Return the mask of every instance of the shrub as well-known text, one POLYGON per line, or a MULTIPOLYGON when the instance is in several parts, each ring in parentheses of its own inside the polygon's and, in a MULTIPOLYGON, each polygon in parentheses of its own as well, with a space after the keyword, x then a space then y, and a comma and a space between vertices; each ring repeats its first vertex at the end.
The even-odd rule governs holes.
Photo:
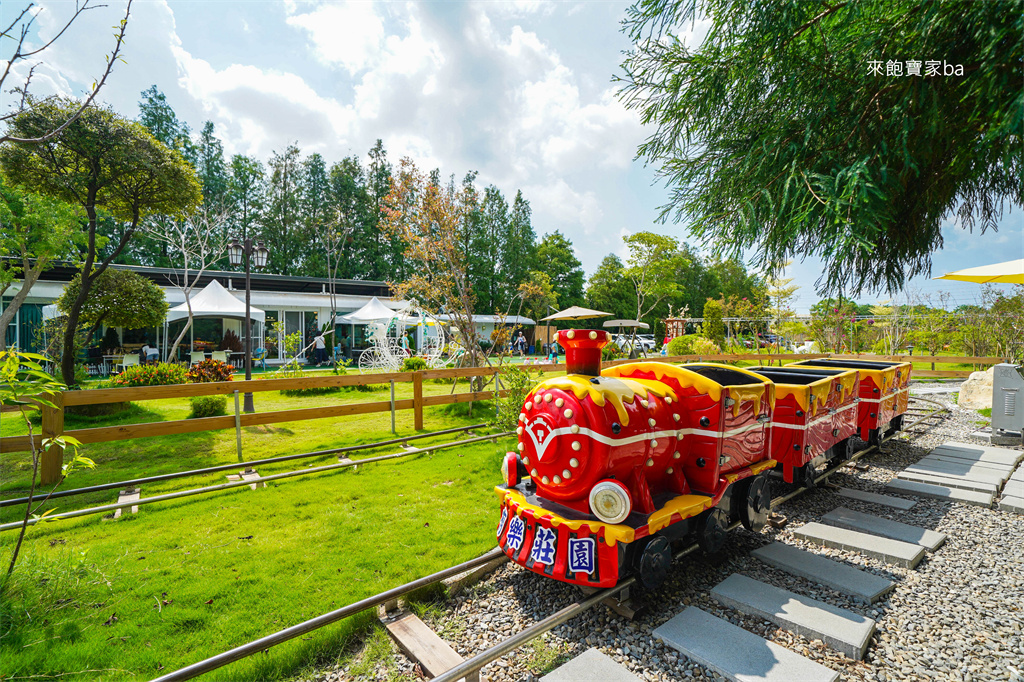
POLYGON ((667 355, 671 356, 690 355, 706 355, 717 354, 721 352, 720 348, 710 340, 698 335, 685 335, 671 339, 667 347, 667 355))
POLYGON ((187 370, 187 380, 191 383, 201 383, 231 381, 234 370, 234 366, 218 360, 208 359, 194 365, 187 370))
POLYGON ((602 361, 609 361, 624 358, 626 355, 624 351, 615 343, 611 343, 602 348, 602 361))
POLYGON ((703 315, 703 322, 701 326, 701 336, 714 342, 717 347, 721 348, 725 342, 725 332, 723 320, 723 313, 724 311, 722 303, 713 299, 708 299, 704 306, 703 315))
POLYGON ((226 330, 224 335, 218 346, 218 350, 228 350, 234 352, 242 352, 242 347, 243 345, 239 337, 231 330, 226 330))
POLYGON ((401 371, 405 372, 410 371, 419 371, 427 369, 428 366, 426 361, 422 358, 418 357, 409 357, 402 361, 401 371))
POLYGON ((523 404, 533 382, 527 369, 517 366, 512 365, 503 367, 500 374, 502 389, 507 390, 509 394, 498 397, 498 410, 495 424, 504 431, 512 431, 516 429, 523 404))
POLYGON ((185 365, 162 363, 155 365, 134 365, 128 367, 122 372, 110 380, 110 386, 117 387, 152 386, 182 384, 186 383, 187 378, 185 365))
POLYGON ((225 396, 217 395, 215 396, 197 396, 190 398, 191 408, 190 418, 200 418, 225 415, 227 401, 225 396))
POLYGON ((112 327, 108 327, 105 333, 103 341, 101 346, 102 348, 111 352, 120 347, 120 339, 116 329, 112 327))

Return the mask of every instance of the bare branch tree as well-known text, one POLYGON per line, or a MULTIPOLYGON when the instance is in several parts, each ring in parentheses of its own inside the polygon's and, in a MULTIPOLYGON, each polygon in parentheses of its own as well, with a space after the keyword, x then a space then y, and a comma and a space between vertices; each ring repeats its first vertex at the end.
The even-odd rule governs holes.
MULTIPOLYGON (((91 0, 83 0, 75 3, 74 12, 55 35, 38 47, 32 49, 26 48, 26 42, 39 11, 33 11, 34 3, 27 4, 0 35, 0 39, 14 40, 14 48, 11 55, 5 62, 0 80, 0 92, 4 92, 8 77, 17 63, 35 57, 53 45, 83 13, 89 10, 102 8, 107 6, 91 4, 91 0)), ((0 134, 0 142, 39 143, 51 139, 76 120, 94 100, 112 72, 115 61, 123 61, 121 54, 133 0, 128 0, 123 19, 118 23, 113 50, 106 58, 105 69, 77 110, 65 121, 44 134, 26 138, 0 134)), ((8 92, 19 95, 17 103, 6 112, 0 114, 0 122, 5 122, 49 99, 33 100, 29 92, 32 79, 38 64, 33 64, 23 82, 19 87, 11 88, 8 92)))
POLYGON ((220 259, 226 248, 226 226, 231 217, 230 210, 218 210, 203 206, 193 214, 184 218, 161 216, 150 219, 145 226, 145 234, 166 244, 173 260, 178 258, 178 272, 169 276, 171 281, 183 294, 188 312, 188 320, 174 342, 165 360, 175 357, 179 345, 193 324, 193 311, 191 305, 191 294, 206 270, 220 259))

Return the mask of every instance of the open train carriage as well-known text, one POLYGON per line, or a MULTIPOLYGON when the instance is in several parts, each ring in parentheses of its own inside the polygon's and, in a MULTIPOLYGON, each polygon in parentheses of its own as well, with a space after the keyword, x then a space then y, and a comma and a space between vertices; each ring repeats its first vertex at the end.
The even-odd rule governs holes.
POLYGON ((775 383, 776 403, 772 421, 772 458, 779 462, 776 468, 786 482, 812 486, 816 475, 815 467, 826 462, 836 462, 848 459, 853 455, 851 437, 858 433, 858 408, 859 370, 814 370, 801 367, 759 367, 755 372, 775 383))
POLYGON ((799 361, 785 366, 812 369, 826 369, 857 370, 859 374, 859 391, 858 426, 860 439, 876 445, 888 434, 900 430, 909 403, 909 386, 913 364, 909 362, 847 360, 839 358, 819 358, 799 361))
POLYGON ((527 397, 519 418, 517 453, 508 453, 503 464, 504 485, 495 487, 502 506, 497 532, 498 544, 512 560, 530 570, 561 581, 595 587, 611 587, 627 574, 637 573, 643 586, 654 587, 664 579, 671 561, 670 543, 693 534, 708 552, 721 546, 729 523, 738 520, 757 530, 763 525, 771 500, 764 472, 775 465, 769 454, 769 424, 774 401, 774 385, 753 373, 724 367, 701 373, 660 363, 638 362, 600 370, 600 349, 610 338, 599 330, 560 330, 559 341, 567 350, 568 376, 549 379, 537 385, 527 397))

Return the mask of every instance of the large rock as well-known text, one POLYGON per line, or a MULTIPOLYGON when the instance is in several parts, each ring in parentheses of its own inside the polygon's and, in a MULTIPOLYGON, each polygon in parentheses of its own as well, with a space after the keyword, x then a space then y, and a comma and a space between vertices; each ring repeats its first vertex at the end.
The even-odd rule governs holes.
POLYGON ((962 385, 959 392, 958 405, 966 409, 978 410, 992 407, 994 367, 984 371, 973 372, 970 376, 962 385))

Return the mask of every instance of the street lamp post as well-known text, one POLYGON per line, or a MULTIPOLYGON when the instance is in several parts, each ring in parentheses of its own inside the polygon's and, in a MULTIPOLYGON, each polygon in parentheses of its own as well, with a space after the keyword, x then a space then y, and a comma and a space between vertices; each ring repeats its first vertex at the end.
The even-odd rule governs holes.
MULTIPOLYGON (((265 267, 268 259, 269 251, 261 241, 254 245, 251 239, 243 234, 243 240, 233 239, 228 246, 229 263, 236 267, 244 262, 245 270, 245 317, 244 350, 245 378, 248 382, 252 378, 251 371, 252 360, 251 353, 250 281, 251 265, 258 269, 265 267)), ((244 397, 244 412, 249 413, 255 412, 252 392, 245 392, 244 397)))

